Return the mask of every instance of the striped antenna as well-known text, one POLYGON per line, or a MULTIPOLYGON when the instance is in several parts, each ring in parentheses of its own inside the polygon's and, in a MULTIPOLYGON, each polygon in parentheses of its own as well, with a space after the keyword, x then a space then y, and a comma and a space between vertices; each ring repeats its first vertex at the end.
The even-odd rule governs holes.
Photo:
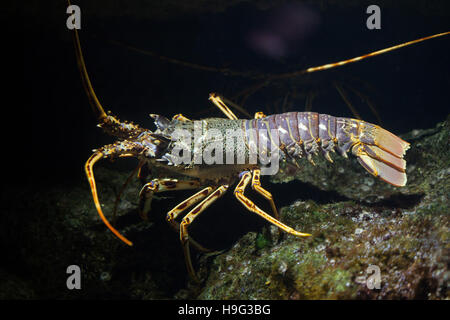
MULTIPOLYGON (((73 38, 74 42, 77 61, 78 67, 80 72, 83 85, 89 100, 89 102, 95 115, 96 115, 99 120, 106 118, 107 116, 101 104, 96 95, 91 83, 87 70, 81 48, 78 32, 76 28, 74 28, 73 38)), ((69 7, 71 5, 70 0, 68 0, 69 7)))
POLYGON ((342 66, 348 64, 363 60, 364 59, 376 56, 408 46, 434 38, 449 35, 450 31, 440 33, 418 39, 403 43, 379 50, 366 54, 345 60, 314 67, 311 67, 303 70, 275 75, 270 78, 272 79, 276 79, 293 77, 298 75, 320 71, 342 66))

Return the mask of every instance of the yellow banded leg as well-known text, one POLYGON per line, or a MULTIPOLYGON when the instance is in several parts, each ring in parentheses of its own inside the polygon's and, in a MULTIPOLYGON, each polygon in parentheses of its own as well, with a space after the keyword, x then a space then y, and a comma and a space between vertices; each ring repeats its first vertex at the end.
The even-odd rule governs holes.
POLYGON ((199 281, 195 273, 192 263, 190 255, 189 242, 189 237, 187 229, 188 227, 198 215, 211 205, 215 201, 221 197, 226 191, 228 189, 228 185, 223 185, 219 187, 206 198, 191 210, 183 219, 180 225, 180 240, 182 244, 185 256, 185 260, 187 268, 189 273, 195 281, 199 281))
POLYGON ((146 220, 149 212, 151 208, 151 203, 154 193, 159 193, 159 192, 180 190, 197 189, 200 187, 200 183, 195 180, 190 180, 166 179, 154 179, 148 183, 143 186, 139 194, 140 200, 140 214, 142 218, 146 220))
MULTIPOLYGON (((178 190, 195 189, 199 187, 199 183, 195 180, 189 181, 180 181, 176 179, 156 179, 144 185, 140 192, 140 198, 144 203, 139 207, 142 207, 140 214, 146 221, 152 199, 154 193, 162 192, 172 190, 178 190)), ((174 221, 174 220, 180 213, 194 204, 210 193, 212 189, 211 187, 207 187, 178 205, 167 214, 167 219, 174 228, 176 232, 179 232, 179 224, 174 221), (193 198, 197 195, 203 195, 202 197, 193 198), (188 205, 183 206, 187 201, 188 205), (204 195, 205 191, 208 193, 204 195)), ((209 252, 212 250, 205 248, 192 239, 191 240, 192 244, 200 251, 209 252)))
POLYGON ((268 191, 261 187, 260 178, 260 172, 262 172, 258 169, 253 170, 253 176, 251 185, 253 190, 254 190, 260 194, 269 201, 272 210, 275 218, 278 220, 280 220, 279 214, 275 204, 273 198, 272 194, 268 191))
MULTIPOLYGON (((178 233, 180 230, 180 224, 174 220, 178 217, 178 216, 193 205, 207 196, 212 192, 213 188, 211 187, 207 187, 202 190, 187 199, 183 201, 168 212, 166 218, 169 223, 174 229, 178 233)), ((212 251, 202 246, 198 243, 192 239, 190 239, 193 245, 199 250, 205 252, 209 252, 212 251)))
POLYGON ((222 100, 219 96, 214 93, 211 93, 209 99, 210 100, 230 119, 235 120, 239 119, 237 117, 222 100))
POLYGON ((179 224, 175 220, 178 216, 193 205, 207 196, 212 192, 213 188, 211 187, 206 187, 200 191, 190 197, 186 199, 180 203, 167 213, 166 219, 169 223, 174 229, 174 230, 178 232, 179 230, 179 224))
POLYGON ((250 181, 252 176, 250 172, 244 172, 240 181, 235 189, 234 194, 239 201, 249 210, 259 215, 268 221, 281 229, 286 232, 295 236, 302 237, 311 236, 307 233, 301 233, 286 225, 271 216, 262 210, 254 204, 251 200, 247 198, 244 194, 245 189, 250 181))

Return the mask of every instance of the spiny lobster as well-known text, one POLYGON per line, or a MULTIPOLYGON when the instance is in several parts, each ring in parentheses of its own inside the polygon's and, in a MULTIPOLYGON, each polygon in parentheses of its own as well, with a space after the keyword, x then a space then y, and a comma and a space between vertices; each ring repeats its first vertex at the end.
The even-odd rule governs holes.
MULTIPOLYGON (((217 94, 211 94, 210 99, 229 119, 211 118, 196 121, 192 121, 180 114, 175 116, 170 120, 162 115, 151 114, 157 129, 153 131, 143 128, 136 124, 121 121, 104 110, 95 93, 88 75, 81 49, 78 33, 75 28, 73 33, 78 65, 81 73, 81 77, 94 112, 97 116, 101 128, 107 133, 118 138, 117 142, 98 148, 86 162, 85 169, 97 211, 105 225, 120 239, 128 245, 133 244, 115 229, 104 216, 99 200, 93 172, 94 164, 102 158, 112 159, 126 157, 134 157, 140 160, 137 168, 157 166, 167 168, 185 179, 155 179, 145 184, 140 192, 141 208, 144 215, 148 212, 153 194, 166 191, 196 189, 202 189, 179 204, 167 213, 167 220, 179 234, 184 250, 186 265, 189 273, 193 279, 198 280, 191 262, 189 244, 204 252, 209 251, 188 236, 188 226, 208 207, 225 193, 229 187, 235 184, 234 195, 244 207, 260 216, 289 234, 300 237, 306 237, 311 235, 297 231, 281 222, 271 193, 262 187, 260 181, 261 171, 271 163, 262 161, 263 156, 276 156, 276 160, 296 162, 298 158, 305 157, 314 164, 312 156, 321 152, 328 161, 333 162, 329 152, 337 152, 346 158, 349 150, 357 157, 360 164, 371 174, 395 186, 404 186, 407 180, 405 171, 406 163, 403 157, 410 144, 380 127, 361 120, 338 117, 312 112, 291 112, 266 116, 260 112, 256 113, 254 119, 238 119, 217 94), (174 135, 178 131, 182 131, 191 136, 200 135, 200 151, 208 147, 209 133, 215 132, 225 138, 230 131, 237 132, 235 138, 242 147, 232 149, 237 153, 232 164, 197 162, 191 159, 187 162, 180 163, 179 150, 193 150, 194 155, 198 153, 195 140, 187 140, 181 135, 174 135), (250 182, 251 188, 269 201, 273 215, 268 214, 257 206, 245 195, 245 191, 250 182), (259 147, 262 142, 265 147, 262 153, 256 155, 254 161, 250 161, 254 147, 259 147), (175 219, 192 206, 194 206, 179 223, 175 219), (246 160, 235 163, 239 157, 246 160)), ((308 73, 339 66, 432 38, 449 34, 445 32, 398 45, 362 56, 334 63, 307 69, 308 73)), ((231 151, 220 144, 215 151, 226 154, 231 151)))

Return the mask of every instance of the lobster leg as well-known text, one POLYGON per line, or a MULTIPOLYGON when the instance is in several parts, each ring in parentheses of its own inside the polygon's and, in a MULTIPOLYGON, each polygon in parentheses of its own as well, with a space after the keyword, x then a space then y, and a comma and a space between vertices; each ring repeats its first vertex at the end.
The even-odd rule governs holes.
POLYGON ((361 118, 357 111, 356 110, 347 97, 344 90, 341 85, 340 85, 336 82, 334 82, 334 86, 343 100, 350 110, 355 117, 357 119, 361 120, 361 118))
POLYGON ((234 194, 236 197, 248 210, 257 214, 271 223, 288 233, 296 236, 301 237, 311 236, 311 234, 299 232, 281 222, 268 214, 255 205, 251 200, 247 198, 244 194, 245 189, 250 181, 252 176, 250 172, 246 171, 242 173, 241 179, 236 188, 234 194))
MULTIPOLYGON (((156 193, 171 190, 178 190, 195 189, 199 187, 198 181, 180 181, 176 179, 156 179, 144 185, 140 193, 141 203, 140 207, 142 208, 140 214, 143 219, 147 219, 148 212, 150 211, 152 198, 153 194, 156 193)), ((177 233, 180 229, 178 222, 174 221, 178 215, 210 193, 213 188, 209 187, 204 189, 177 205, 177 206, 167 213, 167 220, 177 233)), ((195 248, 204 252, 210 252, 210 250, 204 247, 194 240, 190 239, 195 248)))
POLYGON ((235 120, 239 119, 237 117, 221 99, 220 97, 213 93, 211 93, 209 99, 210 100, 230 119, 235 120))
POLYGON ((270 204, 275 218, 278 220, 280 220, 279 216, 278 211, 274 202, 272 194, 268 191, 261 187, 260 178, 260 170, 256 168, 253 172, 252 183, 251 182, 252 189, 259 193, 260 194, 269 201, 270 204))
POLYGON ((189 244, 189 237, 187 229, 189 225, 193 222, 196 217, 207 208, 215 201, 221 197, 228 189, 228 185, 222 185, 214 191, 206 198, 191 210, 183 219, 180 225, 180 240, 182 244, 185 256, 185 260, 188 271, 192 277, 195 281, 199 282, 194 270, 191 259, 190 255, 189 244))
MULTIPOLYGON (((175 220, 179 215, 193 205, 207 196, 212 192, 213 188, 211 187, 206 187, 197 193, 187 199, 183 201, 167 213, 166 219, 176 232, 180 232, 180 224, 177 222, 175 220)), ((199 250, 205 252, 210 252, 211 250, 203 247, 198 243, 192 239, 190 239, 193 245, 199 250)))
POLYGON ((167 213, 167 214, 166 218, 170 225, 171 225, 178 233, 180 225, 175 220, 178 216, 186 210, 193 205, 197 203, 212 192, 213 188, 211 187, 206 187, 200 191, 190 197, 186 199, 180 203, 167 213))
POLYGON ((195 189, 199 188, 200 186, 199 182, 195 180, 191 180, 165 179, 154 179, 148 183, 143 186, 139 194, 140 200, 140 208, 142 208, 140 213, 143 219, 147 219, 148 212, 150 211, 152 198, 154 193, 169 191, 195 189))

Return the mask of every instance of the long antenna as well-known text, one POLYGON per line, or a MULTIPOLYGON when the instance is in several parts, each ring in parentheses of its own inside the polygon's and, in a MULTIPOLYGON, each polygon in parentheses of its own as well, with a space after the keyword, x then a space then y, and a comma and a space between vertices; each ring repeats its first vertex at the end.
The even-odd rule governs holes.
POLYGON ((294 77, 298 75, 320 71, 342 66, 348 64, 356 62, 392 51, 411 45, 431 39, 443 36, 450 34, 450 30, 446 32, 440 33, 418 39, 410 41, 379 50, 366 54, 352 58, 340 61, 319 66, 313 67, 298 71, 273 75, 269 78, 276 79, 294 77))
POLYGON ((218 68, 196 64, 160 55, 148 50, 141 49, 116 41, 109 41, 114 44, 123 46, 130 50, 143 54, 152 56, 169 63, 175 64, 194 69, 210 72, 217 72, 225 75, 241 77, 253 79, 264 79, 267 81, 261 85, 266 86, 270 80, 289 78, 305 74, 329 69, 341 66, 359 61, 382 54, 434 38, 445 36, 450 34, 450 30, 446 32, 440 33, 428 36, 396 45, 352 58, 319 66, 311 67, 306 69, 290 72, 276 74, 266 73, 257 73, 249 71, 240 71, 227 68, 218 68))
MULTIPOLYGON (((83 85, 89 100, 89 102, 95 115, 96 115, 99 120, 106 118, 107 116, 101 104, 96 95, 91 83, 87 70, 81 48, 78 32, 76 28, 74 28, 73 38, 75 47, 77 61, 78 67, 80 72, 83 85)), ((70 0, 68 0, 69 7, 71 5, 70 0)))

